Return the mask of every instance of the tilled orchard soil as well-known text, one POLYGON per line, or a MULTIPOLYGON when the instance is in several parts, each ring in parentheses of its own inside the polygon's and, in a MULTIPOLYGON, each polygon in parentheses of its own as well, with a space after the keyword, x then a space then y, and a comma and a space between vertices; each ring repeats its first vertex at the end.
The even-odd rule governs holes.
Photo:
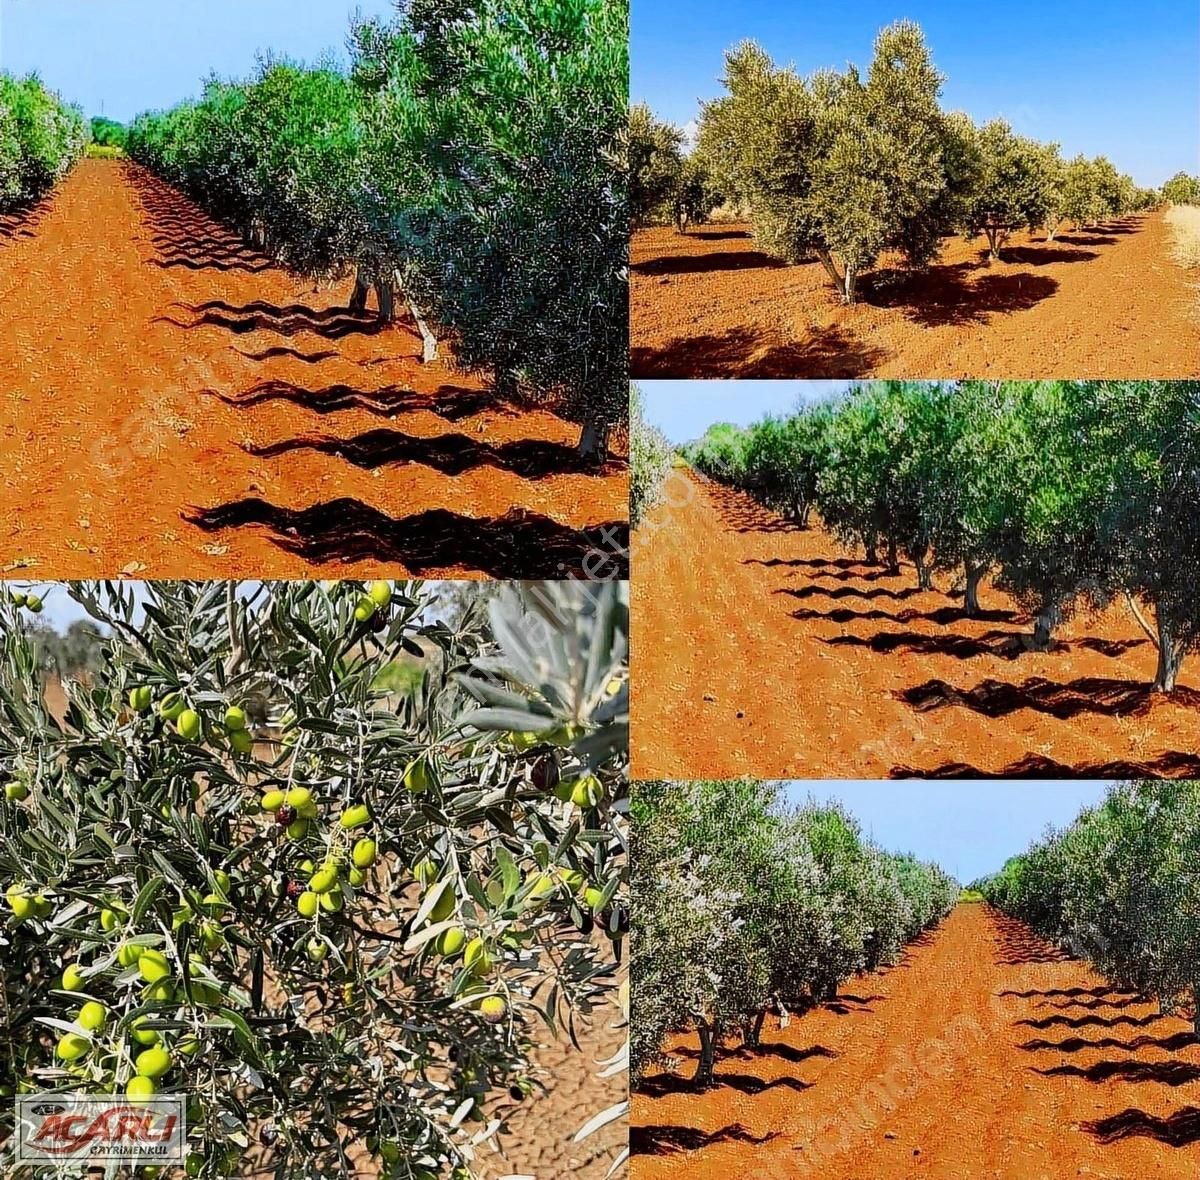
POLYGON ((1200 296, 1194 279, 1170 258, 1170 231, 1161 213, 1130 217, 1046 242, 1043 235, 1016 235, 999 262, 988 266, 983 240, 947 239, 940 261, 927 272, 912 274, 888 265, 864 277, 857 305, 841 307, 819 261, 789 267, 758 250, 744 224, 712 224, 679 235, 673 228, 653 228, 634 234, 631 255, 631 357, 634 377, 851 378, 867 376, 921 378, 1180 378, 1200 375, 1200 296))
POLYGON ((1151 692, 1157 652, 1123 605, 1097 615, 1079 614, 1057 631, 1054 650, 1032 653, 1020 643, 1034 624, 1008 597, 985 583, 981 593, 982 618, 966 619, 949 575, 938 575, 934 591, 919 591, 911 564, 894 577, 845 549, 817 526, 803 531, 757 505, 747 495, 674 470, 661 503, 634 533, 633 623, 638 652, 632 752, 635 777, 677 779, 752 776, 789 778, 978 777, 1139 777, 1200 775, 1195 736, 1200 723, 1200 686, 1192 657, 1171 698, 1151 692))
POLYGON ((627 470, 616 460, 598 473, 577 459, 578 427, 544 410, 510 404, 445 362, 421 365, 419 337, 407 319, 388 329, 348 310, 349 282, 323 292, 277 268, 171 188, 129 162, 85 159, 43 204, 25 216, 0 220, 0 465, 6 493, 0 515, 0 568, 62 578, 109 576, 122 567, 152 577, 299 576, 313 573, 520 577, 560 576, 627 536, 627 470))
POLYGON ((1114 987, 1035 936, 1026 926, 979 905, 961 905, 941 926, 911 946, 896 967, 848 981, 835 1000, 793 1020, 785 1030, 772 1018, 756 1051, 742 1049, 718 1060, 715 1087, 699 1094, 688 1083, 699 1049, 694 1037, 679 1037, 670 1047, 684 1071, 649 1077, 633 1103, 634 1180, 772 1180, 783 1177, 835 1180, 1059 1180, 1080 1176, 1106 1180, 1190 1180, 1200 1167, 1200 1047, 1184 1019, 1163 1016, 1154 1002, 1114 987))

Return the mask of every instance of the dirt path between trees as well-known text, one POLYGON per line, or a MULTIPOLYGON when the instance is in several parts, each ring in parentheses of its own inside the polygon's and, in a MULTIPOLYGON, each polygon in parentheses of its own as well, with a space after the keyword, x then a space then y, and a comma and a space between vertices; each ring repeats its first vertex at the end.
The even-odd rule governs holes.
POLYGON ((632 374, 636 377, 848 378, 863 377, 948 378, 1179 378, 1200 376, 1200 276, 1186 272, 1170 258, 1170 231, 1161 212, 1126 218, 1046 242, 1043 235, 1016 235, 999 262, 988 266, 982 240, 947 239, 941 260, 927 272, 908 274, 889 261, 864 279, 860 304, 840 307, 819 262, 789 267, 757 250, 745 224, 713 224, 679 235, 671 228, 653 228, 634 234, 631 253, 632 374))
POLYGON ((175 191, 127 161, 86 160, 32 213, 0 221, 0 468, 7 491, 0 512, 0 569, 56 578, 110 576, 123 567, 147 577, 346 575, 562 576, 596 548, 611 549, 604 526, 627 520, 625 464, 612 461, 601 474, 581 466, 574 453, 579 427, 547 412, 508 404, 445 363, 421 365, 419 337, 407 321, 387 330, 347 309, 350 282, 319 292, 269 262, 175 191))
POLYGON ((694 1038, 682 1037, 670 1045, 682 1071, 649 1078, 633 1104, 634 1180, 775 1180, 782 1177, 828 1180, 1058 1180, 1080 1176, 1103 1180, 1192 1180, 1200 1166, 1200 1049, 1186 1020, 1161 1015, 1156 1004, 1106 982, 1037 937, 1025 926, 979 905, 960 905, 941 926, 909 948, 898 966, 848 981, 835 1000, 781 1027, 771 1018, 758 1051, 741 1050, 718 1061, 715 1087, 699 1095, 688 1084, 699 1048, 694 1038))
POLYGON ((866 563, 818 528, 801 530, 736 491, 675 471, 666 485, 667 501, 652 511, 633 537, 632 624, 637 653, 632 758, 636 778, 765 777, 796 778, 977 777, 1200 777, 1195 735, 1200 727, 1200 659, 1188 659, 1173 697, 1151 693, 1156 651, 1122 605, 1096 615, 1080 614, 1059 629, 1054 651, 1025 651, 1019 638, 1032 632, 1032 621, 1005 595, 984 583, 981 618, 967 619, 950 575, 938 575, 934 591, 918 591, 915 570, 905 562, 898 577, 866 563))

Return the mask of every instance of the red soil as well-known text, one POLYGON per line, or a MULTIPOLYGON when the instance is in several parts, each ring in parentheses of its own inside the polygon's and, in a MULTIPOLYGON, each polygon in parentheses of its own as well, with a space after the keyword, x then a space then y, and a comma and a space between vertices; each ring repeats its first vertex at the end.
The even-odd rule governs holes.
POLYGON ((911 565, 893 577, 850 553, 819 528, 800 530, 737 492, 673 471, 666 497, 634 534, 633 626, 638 647, 632 754, 635 778, 824 777, 1200 777, 1195 735, 1200 715, 1199 659, 1188 662, 1173 697, 1151 693, 1157 653, 1124 607, 1076 617, 1057 631, 1054 651, 1025 651, 1018 637, 1032 633, 1032 622, 1006 595, 985 584, 981 594, 982 619, 965 619, 948 574, 936 579, 941 589, 919 592, 911 565))
POLYGON ((0 396, 3 400, 0 458, 6 493, 0 515, 0 568, 30 568, 56 578, 111 576, 126 568, 149 577, 346 575, 559 576, 604 542, 596 527, 628 519, 625 463, 612 461, 601 474, 582 468, 573 454, 579 428, 544 410, 513 406, 445 363, 420 365, 419 337, 407 321, 388 330, 348 310, 349 283, 321 292, 273 265, 175 191, 130 163, 87 159, 37 211, 0 223, 0 396))
MULTIPOLYGON (((1079 1175, 1104 1180, 1190 1180, 1200 1167, 1200 1110, 1196 1105, 1200 1049, 1184 1020, 1159 1015, 1156 1005, 1109 985, 1077 961, 1070 961, 1021 924, 980 906, 964 905, 907 951, 897 967, 848 982, 836 1000, 792 1021, 785 1031, 772 1020, 757 1051, 741 1050, 718 1061, 716 1087, 697 1095, 682 1076, 670 1072, 650 1078, 633 1102, 634 1180, 773 1180, 781 1176, 829 1180, 1058 1180, 1079 1175)), ((690 1075, 699 1046, 693 1037, 681 1037, 670 1046, 690 1075)))
POLYGON ((1200 375, 1200 297, 1185 271, 1170 259, 1168 229, 1160 212, 1062 236, 1052 244, 1029 235, 1017 235, 999 263, 988 266, 981 240, 947 239, 940 262, 925 273, 909 274, 887 266, 864 278, 860 304, 840 307, 819 261, 790 267, 756 250, 745 224, 713 224, 679 236, 673 228, 653 228, 634 234, 631 252, 631 357, 634 377, 850 378, 868 376, 918 378, 1180 378, 1200 375))

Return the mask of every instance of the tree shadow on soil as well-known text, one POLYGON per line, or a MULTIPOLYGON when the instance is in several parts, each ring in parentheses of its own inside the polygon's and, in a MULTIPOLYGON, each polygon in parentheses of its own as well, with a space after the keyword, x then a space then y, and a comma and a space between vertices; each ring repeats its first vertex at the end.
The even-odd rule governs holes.
POLYGON ((1188 1146, 1200 1141, 1200 1108, 1185 1107, 1164 1118, 1152 1115, 1135 1108, 1130 1108, 1116 1115, 1082 1123, 1081 1128, 1106 1146, 1130 1138, 1146 1137, 1176 1148, 1188 1146))
MULTIPOLYGON (((1124 1050, 1133 1053, 1145 1048, 1157 1048, 1172 1052, 1198 1044, 1194 1033, 1185 1031, 1163 1037, 1139 1036, 1130 1041, 1124 1041, 1111 1037, 1104 1037, 1094 1040, 1077 1037, 1068 1038, 1062 1041, 1032 1040, 1017 1046, 1022 1050, 1031 1052, 1054 1051, 1068 1054, 1107 1048, 1124 1050)), ((1152 1015, 1141 1018, 1123 1016, 1108 1020, 1096 1016, 1080 1018, 1072 1027, 1096 1025, 1110 1027, 1119 1021, 1134 1025, 1142 1025, 1164 1019, 1162 1015, 1152 1015)), ((1029 1023, 1022 1020, 1019 1024, 1029 1023)))
POLYGON ((743 494, 715 484, 708 489, 710 501, 725 527, 743 533, 757 532, 766 533, 789 533, 805 531, 798 525, 758 505, 743 494))
POLYGON ((972 282, 967 279, 984 264, 971 262, 931 266, 930 270, 915 272, 898 269, 884 269, 866 277, 863 300, 875 307, 899 308, 907 318, 925 327, 984 324, 995 315, 1028 310, 1055 293, 1060 284, 1052 278, 1028 274, 1005 275, 987 274, 972 282))
POLYGON ((749 1074, 733 1073, 718 1070, 714 1075, 712 1085, 706 1089, 698 1088, 693 1079, 670 1073, 665 1073, 643 1080, 638 1087, 638 1092, 654 1099, 676 1094, 699 1093, 731 1088, 747 1096, 755 1096, 774 1089, 785 1088, 799 1093, 810 1088, 812 1084, 788 1076, 784 1076, 768 1081, 749 1074))
POLYGON ((319 435, 288 439, 265 445, 246 444, 243 448, 256 457, 271 458, 290 452, 315 452, 337 457, 363 469, 372 470, 388 466, 411 463, 429 467, 451 476, 458 476, 484 466, 511 472, 527 480, 538 480, 562 474, 605 475, 617 473, 626 467, 622 461, 613 458, 601 465, 581 455, 573 445, 534 439, 516 440, 501 444, 481 442, 462 434, 448 434, 429 437, 414 436, 387 429, 378 429, 348 439, 319 435))
POLYGON ((694 229, 683 235, 689 238, 696 238, 704 240, 750 240, 752 236, 750 232, 746 230, 718 229, 694 229))
MULTIPOLYGON (((1066 720, 1088 714, 1121 717, 1145 717, 1165 698, 1148 684, 1100 677, 1083 677, 1064 684, 1037 677, 1031 677, 1018 684, 988 679, 969 689, 961 689, 936 678, 897 693, 896 697, 920 713, 950 706, 960 706, 990 718, 1000 718, 1025 709, 1066 720)), ((1171 702, 1189 709, 1200 709, 1200 690, 1179 686, 1170 698, 1171 702)))
POLYGON ((832 325, 814 330, 803 340, 773 345, 765 344, 760 333, 737 326, 723 332, 679 337, 660 347, 631 347, 631 375, 635 378, 854 378, 868 375, 888 358, 884 351, 857 340, 842 328, 832 325))
MULTIPOLYGON (((1018 1026, 1034 1028, 1040 1031, 1046 1031, 1053 1028, 1063 1028, 1076 1029, 1092 1027, 1114 1028, 1123 1026, 1132 1027, 1146 1027, 1167 1018, 1161 1014, 1153 1014, 1137 1017, 1126 1014, 1109 1017, 1092 1014, 1074 1017, 1060 1014, 1041 1018, 1026 1018, 1015 1022, 1018 1026)), ((1141 1000, 1132 998, 1123 1005, 1132 1006, 1141 1000)), ((1029 1042, 1024 1048, 1042 1044, 1050 1045, 1046 1042, 1029 1042)), ((1061 1047, 1067 1042, 1060 1042, 1052 1047, 1061 1047)), ((1106 1006, 1120 1007, 1115 1002, 1106 1006)))
POLYGON ((808 608, 792 612, 791 617, 801 621, 825 620, 841 624, 856 621, 884 621, 906 624, 918 621, 927 621, 942 625, 966 621, 981 622, 1020 622, 1022 618, 1017 612, 1002 610, 982 611, 972 618, 962 608, 946 607, 928 611, 919 611, 910 607, 897 612, 889 612, 877 609, 860 611, 849 608, 836 608, 827 612, 808 608))
POLYGON ((37 227, 51 209, 52 201, 51 196, 45 196, 34 203, 23 208, 0 212, 0 244, 19 239, 36 237, 37 227))
POLYGON ((1009 966, 1065 962, 1070 961, 1073 956, 1037 934, 1024 922, 995 911, 990 911, 995 930, 997 949, 997 964, 1009 966))
POLYGON ((1060 235, 1056 238, 1057 242, 1083 247, 1107 246, 1116 244, 1118 239, 1114 236, 1088 235, 1073 234, 1069 235, 1060 235))
MULTIPOLYGON (((735 1059, 743 1061, 751 1061, 769 1057, 775 1057, 793 1064, 800 1064, 814 1057, 832 1058, 838 1055, 823 1045, 815 1045, 801 1049, 795 1048, 783 1042, 763 1041, 757 1046, 742 1045, 722 1055, 723 1059, 735 1059)), ((685 1046, 674 1051, 672 1055, 695 1059, 699 1058, 700 1050, 689 1046, 685 1046)))
POLYGON ((779 1137, 780 1132, 769 1132, 762 1136, 755 1136, 739 1122, 710 1133, 691 1127, 654 1125, 630 1127, 630 1151, 632 1155, 660 1155, 686 1151, 697 1151, 717 1143, 734 1142, 752 1145, 762 1145, 779 1137))
POLYGON ((1140 994, 1130 989, 1099 985, 1087 988, 1083 987, 1018 990, 1007 989, 997 993, 1001 997, 1027 999, 1068 999, 1074 1001, 1081 997, 1089 997, 1095 999, 1104 999, 1108 997, 1134 997, 1130 1003, 1141 1002, 1140 994))
POLYGON ((851 598, 904 600, 926 592, 913 586, 898 590, 881 587, 873 587, 866 590, 851 586, 841 586, 832 588, 819 585, 812 585, 803 587, 779 587, 773 590, 773 594, 790 596, 799 599, 804 599, 820 596, 836 599, 851 598))
POLYGON ((660 276, 754 269, 779 269, 787 265, 784 261, 759 251, 751 250, 735 251, 731 250, 689 255, 667 255, 632 264, 630 269, 635 273, 650 276, 660 276))
POLYGON ((802 559, 788 559, 772 558, 768 559, 754 558, 743 559, 742 564, 755 565, 771 568, 779 567, 798 568, 819 568, 832 566, 838 569, 848 570, 869 564, 864 560, 849 558, 826 559, 822 558, 802 559))
POLYGON ((1052 244, 1034 244, 1036 245, 1004 247, 1001 251, 1001 261, 1010 264, 1033 266, 1076 263, 1092 260, 1100 256, 1098 252, 1082 249, 1063 249, 1052 244))
POLYGON ((249 246, 242 238, 207 215, 183 195, 139 166, 126 161, 123 165, 124 175, 134 190, 152 230, 151 240, 159 255, 147 262, 161 269, 181 268, 196 271, 260 273, 272 269, 275 264, 265 254, 249 246))
POLYGON ((275 346, 256 353, 244 352, 236 348, 232 350, 245 358, 259 362, 280 358, 288 358, 298 360, 308 364, 314 364, 337 357, 341 354, 335 350, 324 350, 314 353, 304 353, 297 349, 286 346, 275 346))
MULTIPOLYGON (((823 639, 827 645, 864 647, 878 653, 890 653, 898 650, 925 655, 946 655, 962 660, 985 656, 993 656, 1011 661, 1029 653, 1026 633, 993 629, 975 637, 954 634, 934 635, 923 632, 880 632, 868 637, 845 635, 823 639)), ((1115 659, 1131 648, 1144 644, 1146 640, 1107 641, 1098 639, 1085 639, 1077 641, 1057 641, 1055 650, 1068 651, 1074 646, 1085 647, 1115 659)))
POLYGON ((515 417, 518 411, 492 391, 472 389, 443 384, 436 391, 424 393, 394 385, 374 390, 361 390, 342 384, 333 385, 318 389, 310 389, 276 380, 260 383, 238 394, 227 394, 211 388, 203 392, 237 408, 249 408, 273 401, 287 402, 323 415, 353 409, 363 410, 375 416, 389 419, 422 411, 432 413, 447 421, 458 421, 488 410, 515 417))
POLYGON ((461 567, 497 578, 628 578, 629 523, 615 521, 578 530, 530 510, 514 508, 501 517, 473 518, 440 508, 396 519, 354 499, 342 498, 298 510, 275 506, 257 498, 247 498, 205 509, 193 509, 183 517, 208 533, 230 528, 260 527, 269 530, 268 540, 286 552, 315 564, 369 561, 400 564, 417 575, 435 569, 461 567))
POLYGON ((1133 1083, 1153 1083, 1176 1087, 1194 1082, 1200 1078, 1200 1066, 1178 1061, 1158 1062, 1124 1061, 1100 1061, 1088 1066, 1065 1064, 1031 1071, 1044 1076, 1062 1076, 1077 1077, 1093 1083, 1104 1083, 1114 1080, 1133 1083))
POLYGON ((918 778, 925 779, 939 778, 973 780, 1029 778, 1034 779, 1060 779, 1076 777, 1107 780, 1155 778, 1200 778, 1200 756, 1188 753, 1169 751, 1151 759, 1137 761, 1127 760, 1068 764, 1032 753, 994 772, 965 762, 949 762, 933 768, 898 765, 889 769, 889 777, 896 779, 918 778))
POLYGON ((175 304, 196 317, 189 323, 171 316, 157 316, 154 322, 166 322, 188 330, 207 326, 220 327, 238 335, 265 330, 288 338, 308 332, 332 341, 351 335, 377 335, 384 331, 405 326, 399 323, 383 324, 371 313, 358 313, 345 306, 316 309, 303 305, 278 306, 257 300, 239 307, 218 300, 199 305, 175 304))
POLYGON ((833 570, 823 569, 807 575, 810 580, 827 580, 840 582, 861 581, 873 582, 897 577, 897 573, 887 570, 874 570, 866 572, 857 572, 851 569, 833 570))

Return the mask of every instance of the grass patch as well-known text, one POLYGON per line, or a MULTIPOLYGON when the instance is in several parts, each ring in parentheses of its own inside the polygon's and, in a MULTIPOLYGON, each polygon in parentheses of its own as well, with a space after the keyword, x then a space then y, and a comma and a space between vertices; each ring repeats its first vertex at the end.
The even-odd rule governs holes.
POLYGON ((116 158, 123 157, 125 153, 119 147, 98 145, 93 143, 88 145, 86 152, 86 156, 90 158, 116 158))
POLYGON ((983 894, 977 890, 969 889, 963 889, 960 894, 958 900, 960 904, 965 903, 982 903, 986 900, 983 894))
POLYGON ((1200 206, 1192 205, 1175 205, 1166 211, 1166 220, 1172 234, 1172 253, 1176 261, 1186 268, 1191 269, 1200 268, 1200 206))

